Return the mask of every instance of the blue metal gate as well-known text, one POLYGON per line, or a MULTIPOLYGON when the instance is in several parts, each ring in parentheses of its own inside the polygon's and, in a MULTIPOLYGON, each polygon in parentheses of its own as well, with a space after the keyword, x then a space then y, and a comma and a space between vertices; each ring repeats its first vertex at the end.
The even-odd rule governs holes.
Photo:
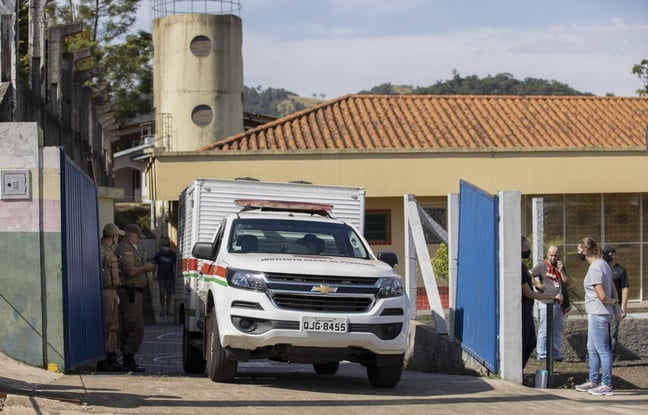
POLYGON ((499 371, 499 356, 498 333, 499 329, 498 246, 498 202, 497 198, 466 182, 461 180, 459 198, 459 227, 455 324, 455 335, 461 342, 463 349, 495 374, 499 371))
POLYGON ((103 308, 99 229, 97 188, 92 180, 69 159, 61 149, 61 188, 63 271, 63 305, 65 361, 65 370, 73 369, 104 358, 105 348, 103 324, 103 308))

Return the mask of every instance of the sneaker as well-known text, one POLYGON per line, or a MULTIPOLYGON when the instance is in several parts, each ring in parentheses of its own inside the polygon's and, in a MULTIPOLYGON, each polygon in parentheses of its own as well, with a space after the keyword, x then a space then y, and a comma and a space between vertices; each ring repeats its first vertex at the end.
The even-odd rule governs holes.
POLYGON ((576 386, 575 388, 577 391, 584 392, 589 391, 589 390, 597 387, 598 386, 596 383, 589 381, 588 381, 584 383, 576 386))
POLYGON ((605 395, 614 395, 612 386, 604 385, 606 384, 601 384, 600 386, 590 389, 587 390, 588 393, 592 395, 602 396, 605 395))

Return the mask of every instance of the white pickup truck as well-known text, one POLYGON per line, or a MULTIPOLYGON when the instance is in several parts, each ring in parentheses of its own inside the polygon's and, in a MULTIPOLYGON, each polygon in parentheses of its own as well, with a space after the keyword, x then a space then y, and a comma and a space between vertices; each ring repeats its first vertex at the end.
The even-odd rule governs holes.
POLYGON ((395 387, 400 380, 408 331, 409 303, 401 278, 392 271, 397 259, 393 253, 383 253, 376 257, 363 237, 352 225, 329 216, 333 205, 300 201, 247 199, 233 201, 239 211, 223 216, 210 241, 199 241, 193 244, 191 258, 183 258, 184 273, 195 304, 184 311, 183 364, 185 371, 195 373, 205 370, 212 381, 227 382, 234 380, 239 360, 260 359, 312 364, 317 374, 335 374, 342 360, 366 365, 369 382, 377 387, 395 387))

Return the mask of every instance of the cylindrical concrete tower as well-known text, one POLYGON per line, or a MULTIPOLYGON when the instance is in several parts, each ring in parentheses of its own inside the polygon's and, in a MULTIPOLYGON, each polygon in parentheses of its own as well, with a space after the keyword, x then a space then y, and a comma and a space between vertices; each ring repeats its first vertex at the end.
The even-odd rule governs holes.
POLYGON ((153 0, 154 19, 152 29, 154 49, 153 80, 153 95, 156 125, 155 147, 163 147, 168 151, 193 151, 203 146, 243 131, 243 74, 242 51, 242 23, 240 18, 233 14, 239 12, 241 7, 239 1, 213 0, 153 0))

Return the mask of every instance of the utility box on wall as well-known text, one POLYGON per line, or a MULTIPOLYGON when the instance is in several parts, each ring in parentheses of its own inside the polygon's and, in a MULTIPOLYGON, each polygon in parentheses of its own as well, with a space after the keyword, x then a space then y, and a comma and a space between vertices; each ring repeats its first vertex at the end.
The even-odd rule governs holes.
POLYGON ((1 200, 31 200, 31 181, 30 170, 24 169, 26 170, 4 170, 0 171, 2 189, 1 187, 1 200))

